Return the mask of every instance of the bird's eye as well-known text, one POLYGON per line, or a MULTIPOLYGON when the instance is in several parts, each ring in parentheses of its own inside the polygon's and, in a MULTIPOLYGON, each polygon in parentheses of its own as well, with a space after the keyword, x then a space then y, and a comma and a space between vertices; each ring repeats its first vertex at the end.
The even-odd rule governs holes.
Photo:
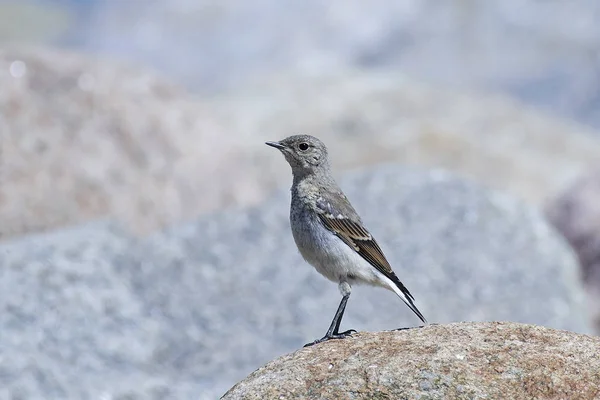
POLYGON ((298 148, 302 151, 306 151, 309 147, 308 143, 303 143, 305 142, 298 144, 298 148))

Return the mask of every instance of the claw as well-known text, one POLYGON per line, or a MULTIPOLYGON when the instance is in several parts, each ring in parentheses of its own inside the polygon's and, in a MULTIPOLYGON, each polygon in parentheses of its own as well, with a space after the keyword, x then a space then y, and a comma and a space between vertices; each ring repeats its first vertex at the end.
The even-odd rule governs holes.
POLYGON ((327 335, 320 339, 318 339, 310 343, 304 345, 303 347, 307 347, 330 340, 335 339, 343 339, 347 337, 352 335, 352 333, 356 333, 358 331, 351 329, 349 330, 335 334, 327 335))

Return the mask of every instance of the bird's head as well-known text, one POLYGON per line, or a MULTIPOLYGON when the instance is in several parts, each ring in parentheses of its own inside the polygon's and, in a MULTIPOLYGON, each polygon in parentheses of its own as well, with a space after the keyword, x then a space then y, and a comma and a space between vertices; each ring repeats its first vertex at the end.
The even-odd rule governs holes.
POLYGON ((328 154, 326 146, 318 139, 309 135, 295 135, 282 140, 278 142, 266 142, 266 144, 280 150, 290 165, 295 176, 299 176, 314 173, 322 170, 326 172, 329 168, 328 154))

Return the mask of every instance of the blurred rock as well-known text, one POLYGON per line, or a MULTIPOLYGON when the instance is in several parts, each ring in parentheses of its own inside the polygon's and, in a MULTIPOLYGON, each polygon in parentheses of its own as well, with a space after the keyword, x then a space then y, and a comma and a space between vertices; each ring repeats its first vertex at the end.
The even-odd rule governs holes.
POLYGON ((280 357, 257 370, 235 386, 223 396, 222 400, 303 399, 415 399, 479 399, 488 398, 523 399, 562 398, 586 400, 600 397, 600 339, 583 335, 536 326, 511 323, 488 322, 452 324, 402 331, 359 334, 350 339, 329 342, 280 357))
POLYGON ((1 143, 0 236, 5 237, 67 225, 109 215, 118 218, 139 233, 147 232, 174 220, 195 215, 200 210, 226 202, 223 192, 207 190, 213 183, 215 175, 227 178, 219 168, 236 153, 230 144, 232 137, 225 134, 202 103, 190 101, 183 91, 142 69, 69 53, 37 49, 33 50, 0 50, 0 139, 1 143))
POLYGON ((336 171, 390 161, 423 166, 441 166, 536 203, 581 172, 589 161, 600 159, 600 141, 593 139, 590 130, 542 115, 505 98, 469 93, 464 94, 412 81, 405 75, 347 71, 328 77, 275 76, 218 98, 195 100, 179 88, 146 70, 86 56, 39 49, 0 51, 0 130, 2 146, 0 201, 0 238, 68 225, 106 216, 116 218, 135 233, 145 234, 171 223, 229 206, 258 204, 278 187, 289 183, 289 168, 262 143, 301 132, 314 134, 327 142, 334 156, 336 171))
MULTIPOLYGON (((174 227, 146 239, 132 239, 115 225, 102 223, 8 241, 0 246, 0 328, 3 337, 0 353, 0 397, 36 399, 127 398, 189 398, 214 399, 261 364, 323 335, 341 298, 335 285, 325 280, 301 259, 292 240, 287 217, 290 196, 287 189, 257 208, 228 211, 174 227)), ((416 298, 417 305, 431 322, 506 320, 538 324, 578 332, 589 332, 582 304, 582 289, 578 286, 576 262, 568 247, 537 212, 500 193, 492 192, 439 171, 422 172, 389 166, 349 175, 340 182, 380 244, 400 277, 416 298)), ((342 327, 372 331, 417 325, 418 321, 396 296, 383 289, 355 287, 342 327)))
POLYGON ((95 223, 50 234, 33 235, 16 241, 5 242, 0 248, 0 328, 2 332, 2 344, 0 348, 0 397, 15 399, 142 399, 197 398, 197 393, 201 393, 202 384, 189 381, 178 383, 168 370, 162 369, 154 353, 160 346, 160 330, 178 329, 158 324, 125 277, 136 267, 138 260, 134 259, 136 242, 113 223, 95 223))
MULTIPOLYGON (((502 194, 486 190, 442 172, 421 172, 389 166, 348 175, 340 183, 379 242, 398 275, 414 295, 419 308, 431 322, 508 320, 589 333, 575 257, 561 237, 551 229, 538 212, 502 194)), ((289 352, 324 334, 340 300, 336 285, 327 281, 301 259, 291 236, 288 220, 289 194, 287 190, 259 207, 207 216, 194 223, 174 227, 146 242, 143 265, 131 272, 131 281, 146 304, 170 327, 161 338, 161 363, 178 369, 181 377, 194 373, 197 379, 205 379, 212 388, 224 390, 257 366, 283 353, 289 352)), ((357 286, 349 301, 342 328, 372 331, 417 325, 419 321, 393 294, 385 290, 357 286)), ((281 164, 286 162, 276 153, 281 164)))
MULTIPOLYGON (((414 81, 407 75, 357 71, 339 71, 335 76, 303 78, 295 75, 279 75, 236 90, 215 103, 219 118, 230 132, 244 132, 252 137, 268 140, 280 139, 291 134, 306 133, 319 137, 330 147, 336 171, 390 161, 419 166, 444 168, 474 179, 494 188, 509 192, 536 205, 587 169, 589 164, 600 159, 600 142, 588 128, 546 115, 508 98, 486 94, 464 93, 414 81)), ((252 149, 262 155, 264 167, 275 181, 285 185, 289 180, 289 169, 281 166, 279 158, 264 155, 264 151, 252 149)))
POLYGON ((600 126, 600 60, 597 56, 600 46, 599 2, 595 0, 524 2, 520 0, 375 0, 367 3, 360 0, 300 0, 283 2, 276 0, 189 0, 129 2, 110 0, 96 2, 95 12, 75 35, 79 36, 85 49, 141 60, 162 69, 186 84, 203 92, 234 88, 254 80, 257 75, 269 75, 281 71, 289 71, 294 75, 329 72, 335 73, 349 67, 408 72, 419 79, 469 89, 490 89, 502 91, 537 105, 600 126))
POLYGON ((566 238, 576 252, 580 262, 582 278, 590 298, 590 310, 594 319, 596 332, 600 335, 600 169, 596 169, 578 179, 562 193, 549 201, 546 208, 548 218, 566 238))

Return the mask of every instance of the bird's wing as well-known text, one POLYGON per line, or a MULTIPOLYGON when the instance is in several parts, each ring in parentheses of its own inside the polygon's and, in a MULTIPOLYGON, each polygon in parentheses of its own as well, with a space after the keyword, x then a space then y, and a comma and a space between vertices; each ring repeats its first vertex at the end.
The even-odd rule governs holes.
POLYGON ((340 191, 336 192, 323 192, 316 202, 316 207, 319 217, 325 228, 331 231, 347 245, 355 251, 381 273, 386 277, 391 280, 398 290, 394 290, 411 310, 426 324, 426 320, 414 303, 414 297, 399 279, 393 271, 377 242, 363 225, 358 215, 344 194, 340 191))
POLYGON ((316 204, 320 219, 324 226, 331 231, 337 236, 346 244, 353 249, 374 267, 386 277, 392 281, 410 300, 414 300, 413 296, 400 281, 394 272, 375 239, 362 224, 358 215, 346 198, 342 192, 323 196, 318 199, 316 204), (332 199, 331 196, 340 196, 336 199, 332 199))

